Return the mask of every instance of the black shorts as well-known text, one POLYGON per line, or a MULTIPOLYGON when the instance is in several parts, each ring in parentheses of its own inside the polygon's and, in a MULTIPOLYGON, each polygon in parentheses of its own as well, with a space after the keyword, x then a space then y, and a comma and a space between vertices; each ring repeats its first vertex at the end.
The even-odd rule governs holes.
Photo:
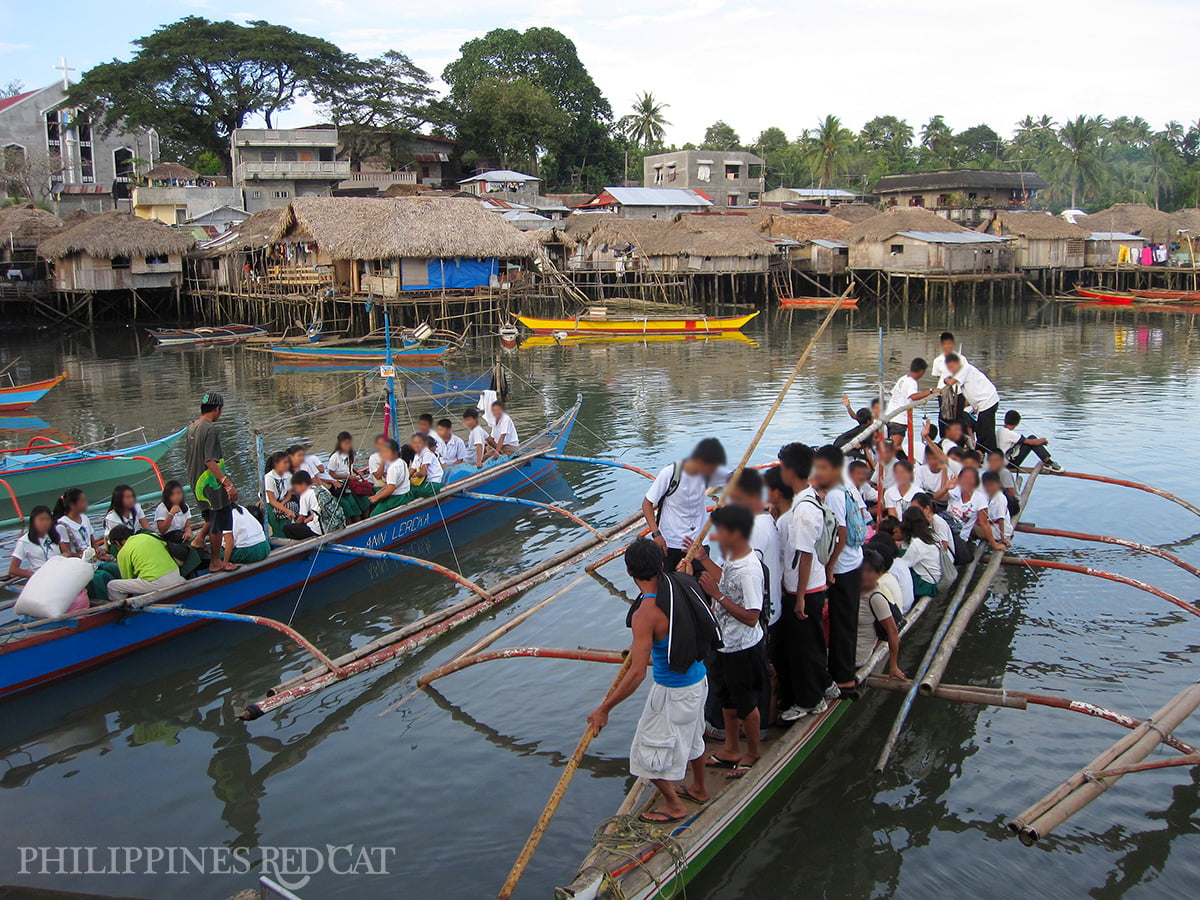
POLYGON ((735 710, 739 719, 745 719, 758 707, 758 693, 762 689, 763 655, 765 643, 761 638, 757 645, 747 649, 730 653, 718 652, 714 667, 710 674, 712 688, 720 700, 721 708, 735 710))
POLYGON ((222 534, 233 530, 233 512, 232 505, 216 509, 206 508, 201 511, 203 520, 209 525, 210 534, 222 534))

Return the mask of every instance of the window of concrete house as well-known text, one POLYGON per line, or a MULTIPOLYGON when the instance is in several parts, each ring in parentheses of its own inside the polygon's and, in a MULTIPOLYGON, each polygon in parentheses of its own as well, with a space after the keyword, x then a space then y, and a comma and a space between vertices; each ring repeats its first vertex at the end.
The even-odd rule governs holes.
POLYGON ((950 194, 941 194, 938 196, 937 205, 940 207, 950 206, 950 194))
POLYGON ((894 197, 892 197, 887 199, 887 204, 888 208, 897 206, 897 199, 894 197))
POLYGON ((150 265, 165 264, 169 262, 169 257, 165 254, 159 254, 155 255, 149 255, 145 256, 145 261, 146 265, 150 265))
POLYGON ((76 121, 76 127, 78 138, 81 142, 91 143, 92 139, 92 129, 89 121, 85 119, 81 118, 76 121))
POLYGON ((666 180, 669 182, 674 182, 677 176, 675 164, 668 164, 666 171, 666 180))
POLYGON ((176 206, 174 212, 174 225, 183 225, 187 220, 187 210, 186 206, 182 207, 176 206))
POLYGON ((726 180, 734 181, 739 179, 741 170, 740 164, 734 163, 726 163, 724 167, 726 180))
POLYGON ((892 244, 890 247, 890 253, 893 255, 898 255, 903 254, 904 250, 904 244, 892 244))
POLYGON ((663 183, 664 177, 663 169, 661 165, 654 166, 652 182, 654 184, 659 184, 663 183))
POLYGON ((93 156, 93 147, 89 144, 81 144, 79 148, 80 156, 80 170, 82 182, 91 183, 95 181, 95 172, 93 156))
POLYGON ((761 164, 748 164, 748 173, 747 177, 751 179, 758 179, 762 177, 763 167, 761 164))
POLYGON ((129 257, 123 256, 115 256, 111 258, 111 268, 115 270, 122 269, 130 269, 130 261, 129 257))
POLYGON ((46 113, 46 133, 47 141, 52 145, 57 145, 61 138, 61 127, 58 109, 46 113))
POLYGON ((3 146, 3 157, 0 162, 3 166, 3 171, 11 173, 16 172, 24 166, 26 159, 26 151, 24 147, 14 143, 3 146))
POLYGON ((697 166, 696 178, 698 182, 709 183, 711 180, 711 165, 706 163, 702 163, 697 166))
POLYGON ((925 197, 918 195, 914 196, 910 199, 909 205, 913 207, 925 207, 925 197))
POLYGON ((749 192, 748 199, 752 202, 757 202, 760 198, 760 192, 749 192))
POLYGON ((272 149, 265 149, 260 152, 260 160, 265 163, 273 163, 278 161, 278 154, 276 150, 272 149))
POLYGON ((251 199, 262 199, 262 192, 259 190, 255 190, 250 192, 251 199))
POLYGON ((115 176, 119 179, 126 179, 134 176, 133 152, 128 148, 121 147, 113 150, 113 163, 115 176))
POLYGON ((281 190, 273 192, 275 199, 287 199, 289 196, 289 191, 285 190, 281 190))
POLYGON ((296 162, 298 159, 298 155, 296 150, 289 149, 281 150, 280 159, 283 162, 296 162))
POLYGON ((334 148, 319 148, 318 155, 319 161, 328 162, 334 161, 334 148))

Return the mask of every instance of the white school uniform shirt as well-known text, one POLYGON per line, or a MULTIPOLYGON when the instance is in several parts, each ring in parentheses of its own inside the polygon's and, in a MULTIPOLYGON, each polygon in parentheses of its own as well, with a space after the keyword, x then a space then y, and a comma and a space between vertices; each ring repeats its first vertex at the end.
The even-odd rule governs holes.
MULTIPOLYGON (((747 555, 737 560, 725 561, 719 583, 721 593, 731 601, 745 609, 761 611, 764 597, 763 567, 757 555, 752 548, 747 555)), ((720 628, 723 645, 719 652, 731 653, 752 648, 762 640, 763 632, 760 624, 757 620, 752 627, 736 620, 723 604, 714 604, 714 613, 720 628)))
POLYGON ((913 485, 921 491, 934 494, 941 490, 943 485, 943 480, 950 476, 950 467, 943 467, 942 471, 934 472, 927 466, 922 464, 914 467, 913 485))
POLYGON ((695 537, 707 521, 707 490, 710 484, 703 476, 691 474, 681 470, 678 487, 674 493, 663 499, 670 486, 675 467, 674 463, 666 467, 660 472, 644 497, 657 508, 661 499, 662 507, 658 514, 658 527, 669 549, 684 549, 684 538, 695 537))
MULTIPOLYGON (((878 492, 870 480, 864 483, 861 488, 857 487, 849 476, 848 472, 844 474, 843 483, 847 488, 857 493, 860 499, 866 504, 875 502, 878 498, 878 492)), ((872 470, 870 478, 874 476, 874 470, 872 470)))
MULTIPOLYGON (((851 486, 845 490, 838 488, 829 491, 824 501, 833 513, 839 527, 847 526, 848 513, 847 500, 859 508, 865 522, 865 507, 856 489, 851 486)), ((852 548, 847 544, 835 560, 833 570, 835 575, 854 571, 862 565, 863 557, 862 547, 852 548)))
POLYGON ((775 521, 770 514, 764 511, 755 517, 750 543, 756 555, 766 567, 769 581, 767 587, 770 604, 768 626, 772 626, 779 620, 781 613, 782 563, 783 563, 779 532, 775 521))
POLYGON ((977 412, 993 408, 999 404, 999 395, 993 383, 978 369, 973 366, 964 363, 957 375, 953 376, 958 384, 959 389, 969 406, 977 412))
POLYGON ((382 456, 377 452, 370 454, 368 461, 368 477, 378 486, 382 486, 383 483, 377 479, 375 473, 382 467, 382 456))
POLYGON ((909 564, 903 556, 896 556, 886 575, 891 576, 896 582, 899 587, 902 601, 899 605, 901 611, 907 613, 915 603, 915 589, 909 564))
MULTIPOLYGON (((881 481, 878 489, 886 493, 887 490, 895 485, 894 468, 896 461, 894 458, 891 462, 882 464, 882 472, 881 481)), ((880 473, 878 465, 872 469, 872 476, 873 478, 880 473)))
POLYGON ((1000 540, 1007 540, 1011 538, 1014 531, 1008 506, 1008 499, 1002 489, 988 499, 988 518, 992 525, 994 535, 1000 540))
POLYGON ((306 453, 304 462, 301 464, 300 469, 310 474, 314 483, 322 477, 321 468, 323 465, 321 458, 315 453, 306 453))
POLYGON ((925 581, 936 585, 940 579, 941 567, 941 556, 939 547, 935 544, 929 544, 919 539, 914 539, 909 544, 904 554, 904 558, 913 572, 925 581))
POLYGON ((826 585, 826 575, 825 568, 816 557, 816 549, 824 524, 824 516, 820 499, 815 490, 810 486, 795 496, 791 510, 792 518, 789 547, 785 548, 785 571, 789 566, 794 572, 792 583, 797 584, 800 553, 807 553, 813 556, 807 584, 802 589, 807 593, 824 589, 826 585))
POLYGON ((188 513, 182 511, 172 515, 165 504, 161 502, 156 506, 154 513, 154 522, 157 528, 158 523, 165 520, 169 520, 167 524, 167 531, 183 531, 187 526, 189 519, 188 513))
POLYGON ((232 531, 235 549, 243 549, 259 545, 268 539, 262 525, 255 516, 242 507, 234 505, 232 511, 233 522, 232 531))
POLYGON ((476 425, 470 431, 466 443, 473 452, 476 447, 481 445, 486 446, 489 435, 488 431, 480 425, 476 425))
POLYGON ((436 454, 440 455, 443 443, 435 431, 426 432, 418 431, 417 434, 423 434, 433 444, 432 451, 436 454))
POLYGON ((145 517, 140 504, 135 503, 131 514, 123 519, 115 510, 108 510, 103 521, 104 535, 106 537, 116 525, 123 525, 135 533, 142 530, 140 524, 141 520, 145 517))
POLYGON ((932 519, 931 528, 936 541, 944 546, 953 553, 954 549, 953 533, 949 525, 941 515, 935 515, 932 519))
POLYGON ((465 442, 456 435, 452 434, 450 438, 441 444, 439 455, 443 465, 449 466, 462 462, 473 461, 474 454, 469 452, 465 442))
POLYGON ((885 492, 884 499, 884 509, 896 508, 898 516, 902 517, 911 504, 912 498, 921 491, 914 483, 907 491, 902 494, 898 485, 894 485, 885 492))
POLYGON ((519 446, 518 434, 511 416, 504 412, 491 428, 491 437, 497 446, 519 446))
MULTIPOLYGON (((931 371, 932 377, 936 379, 936 386, 940 388, 944 386, 944 381, 950 374, 945 363, 945 354, 941 354, 933 360, 931 371)), ((960 352, 955 353, 965 366, 969 364, 967 358, 960 352)))
POLYGON ((86 514, 80 523, 75 522, 65 515, 56 522, 60 538, 74 553, 81 553, 92 545, 95 534, 94 527, 86 514))
POLYGON ((52 557, 62 555, 58 543, 48 536, 44 537, 40 543, 30 540, 27 532, 21 534, 17 541, 11 554, 12 558, 18 560, 19 566, 23 569, 35 572, 39 569, 52 557))
POLYGON ((997 432, 997 441, 998 445, 997 449, 1008 459, 1016 447, 1023 438, 1021 434, 1014 429, 1002 425, 997 432))
POLYGON ((385 483, 396 487, 392 495, 402 495, 410 490, 410 478, 408 465, 400 458, 387 464, 385 476, 385 483))
POLYGON ((320 521, 320 506, 316 496, 316 492, 310 487, 301 494, 298 499, 300 516, 311 517, 311 521, 304 524, 315 534, 319 535, 323 534, 323 527, 320 521))
POLYGON ((918 381, 909 374, 905 374, 898 379, 893 388, 885 415, 890 413, 897 409, 910 403, 912 395, 920 391, 918 381))
POLYGON ((329 475, 339 479, 347 479, 352 475, 351 468, 351 462, 349 454, 336 451, 330 455, 327 465, 326 470, 329 475))
POLYGON ((972 494, 969 500, 964 500, 961 487, 956 487, 949 492, 947 511, 951 517, 959 523, 959 533, 962 538, 969 540, 979 512, 988 508, 988 499, 981 488, 976 488, 972 494))
POLYGON ((292 472, 278 473, 271 471, 264 474, 264 500, 266 492, 270 492, 277 502, 287 502, 287 496, 291 490, 292 472))
POLYGON ((441 483, 444 476, 444 471, 436 453, 428 448, 424 448, 414 456, 413 468, 420 468, 423 464, 426 468, 425 481, 429 483, 441 483))

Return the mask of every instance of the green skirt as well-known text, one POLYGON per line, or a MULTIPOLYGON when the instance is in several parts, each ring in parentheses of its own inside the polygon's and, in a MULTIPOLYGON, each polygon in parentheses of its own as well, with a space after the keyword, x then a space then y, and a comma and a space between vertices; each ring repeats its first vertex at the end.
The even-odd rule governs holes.
POLYGON ((269 541, 265 540, 262 542, 247 548, 235 548, 230 557, 230 563, 243 564, 260 562, 266 559, 272 549, 269 541))
POLYGON ((913 571, 912 576, 914 588, 914 595, 918 597, 926 596, 931 597, 936 596, 938 589, 936 584, 932 584, 926 581, 913 571))
POLYGON ((373 505, 368 515, 374 516, 391 510, 401 506, 409 502, 413 499, 413 492, 410 491, 399 495, 393 494, 373 505))
POLYGON ((365 515, 370 511, 369 497, 354 494, 346 490, 338 499, 339 504, 343 512, 347 519, 365 515))
POLYGON ((105 562, 97 565, 91 581, 87 587, 88 596, 92 599, 104 601, 108 601, 107 586, 110 581, 121 578, 118 565, 114 562, 105 562))
POLYGON ((440 482, 430 482, 426 481, 419 485, 411 487, 411 496, 417 498, 426 498, 435 496, 440 492, 442 485, 440 482))

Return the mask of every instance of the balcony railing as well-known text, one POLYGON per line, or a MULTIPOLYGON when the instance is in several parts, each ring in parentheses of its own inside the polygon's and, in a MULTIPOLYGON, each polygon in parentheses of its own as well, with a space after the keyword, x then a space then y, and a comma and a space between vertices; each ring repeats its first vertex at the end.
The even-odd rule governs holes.
POLYGON ((236 181, 243 181, 259 178, 273 179, 290 178, 326 177, 333 179, 342 179, 349 178, 351 174, 349 161, 278 161, 274 162, 246 161, 236 165, 234 176, 236 181))
POLYGON ((233 131, 232 142, 234 146, 289 145, 316 146, 336 146, 338 142, 338 133, 335 128, 328 129, 240 129, 233 131))
POLYGON ((386 187, 392 184, 417 184, 417 176, 415 172, 407 171, 394 171, 390 172, 351 172, 348 181, 365 186, 371 185, 386 187))

